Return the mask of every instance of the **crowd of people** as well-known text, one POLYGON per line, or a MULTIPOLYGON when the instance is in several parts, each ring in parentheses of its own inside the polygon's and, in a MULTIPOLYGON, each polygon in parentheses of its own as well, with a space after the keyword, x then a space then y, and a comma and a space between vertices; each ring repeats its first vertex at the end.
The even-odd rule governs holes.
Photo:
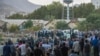
POLYGON ((57 36, 53 36, 52 32, 50 37, 45 34, 45 37, 38 37, 38 40, 35 40, 35 39, 31 37, 32 38, 23 38, 19 40, 17 40, 17 44, 14 43, 10 40, 6 41, 2 49, 2 56, 100 56, 99 53, 100 55, 100 33, 96 33, 93 32, 89 33, 82 33, 80 38, 79 36, 78 38, 78 35, 74 33, 72 34, 70 38, 65 37, 67 38, 62 37, 58 34, 55 35, 57 36), (48 37, 50 38, 45 38, 48 37))

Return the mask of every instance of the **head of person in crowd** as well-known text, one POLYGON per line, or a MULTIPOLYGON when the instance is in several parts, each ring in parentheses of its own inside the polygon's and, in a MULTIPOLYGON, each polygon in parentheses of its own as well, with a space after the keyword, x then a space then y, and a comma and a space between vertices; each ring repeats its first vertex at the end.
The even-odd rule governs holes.
POLYGON ((30 47, 29 46, 28 42, 27 44, 26 42, 26 48, 30 47))
POLYGON ((84 41, 86 42, 84 43, 89 44, 89 41, 87 40, 84 41))
POLYGON ((77 41, 79 39, 75 38, 74 37, 74 41, 77 41))
POLYGON ((5 42, 5 45, 9 45, 8 42, 5 42))
POLYGON ((62 46, 66 46, 66 45, 65 41, 62 45, 62 46))
POLYGON ((71 50, 71 53, 74 54, 75 53, 74 50, 71 50))
POLYGON ((4 45, 4 43, 0 43, 0 45, 4 45))
POLYGON ((39 44, 34 45, 37 47, 35 48, 39 48, 39 44))
POLYGON ((8 40, 8 44, 11 45, 13 44, 12 40, 8 40))
POLYGON ((22 44, 25 44, 25 41, 22 41, 22 44))
POLYGON ((22 44, 22 40, 19 40, 19 44, 22 44))
POLYGON ((79 41, 84 42, 84 38, 80 38, 82 39, 79 41))
POLYGON ((84 38, 82 38, 81 41, 84 41, 84 38))
POLYGON ((85 38, 88 38, 88 34, 87 35, 86 33, 85 38))
POLYGON ((55 45, 55 48, 59 48, 59 45, 55 45))

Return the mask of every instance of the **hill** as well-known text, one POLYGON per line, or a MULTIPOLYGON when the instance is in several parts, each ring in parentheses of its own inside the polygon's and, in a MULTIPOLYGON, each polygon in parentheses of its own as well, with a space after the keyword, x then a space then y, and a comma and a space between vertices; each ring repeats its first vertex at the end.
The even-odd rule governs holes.
POLYGON ((27 13, 31 13, 32 12, 38 8, 40 8, 40 6, 35 4, 30 3, 28 0, 0 0, 0 14, 1 16, 5 16, 6 14, 6 16, 11 14, 19 12, 23 12, 27 14, 27 13))

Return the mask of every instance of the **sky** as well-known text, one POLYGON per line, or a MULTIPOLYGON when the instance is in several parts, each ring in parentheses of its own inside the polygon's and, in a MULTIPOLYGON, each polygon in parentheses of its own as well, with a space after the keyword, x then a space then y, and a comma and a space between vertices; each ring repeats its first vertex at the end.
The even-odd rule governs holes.
MULTIPOLYGON (((63 0, 28 0, 29 2, 39 5, 46 5, 50 4, 54 1, 61 1, 59 2, 63 3, 63 0)), ((74 0, 73 4, 77 4, 84 3, 88 3, 92 1, 90 0, 74 0)))

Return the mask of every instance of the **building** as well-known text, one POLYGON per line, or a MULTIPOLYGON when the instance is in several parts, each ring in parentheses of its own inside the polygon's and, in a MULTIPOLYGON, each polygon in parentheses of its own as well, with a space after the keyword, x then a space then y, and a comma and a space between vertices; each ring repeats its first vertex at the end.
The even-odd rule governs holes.
POLYGON ((96 7, 94 8, 96 9, 100 8, 100 0, 91 0, 92 4, 96 7))

